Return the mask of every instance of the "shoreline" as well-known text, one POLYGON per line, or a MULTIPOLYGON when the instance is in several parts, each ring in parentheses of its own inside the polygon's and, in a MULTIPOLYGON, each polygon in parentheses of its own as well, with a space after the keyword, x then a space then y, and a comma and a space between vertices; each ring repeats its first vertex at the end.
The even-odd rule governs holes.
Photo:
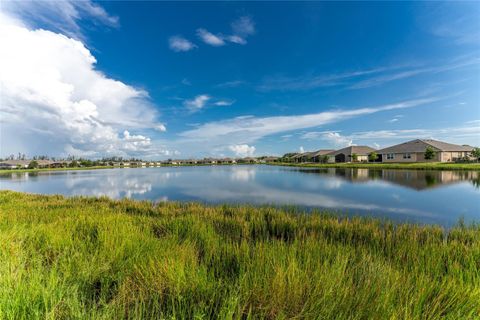
POLYGON ((0 169, 0 175, 15 173, 40 172, 53 171, 65 171, 86 170, 109 169, 149 168, 174 167, 214 166, 257 165, 265 165, 282 166, 295 167, 318 168, 350 168, 373 169, 396 169, 419 170, 476 170, 474 171, 480 170, 480 163, 444 163, 440 162, 428 163, 333 163, 329 164, 311 163, 293 163, 271 162, 265 163, 242 163, 230 164, 226 163, 220 164, 166 164, 159 166, 143 166, 129 167, 107 166, 79 167, 27 169, 0 169))
POLYGON ((480 163, 444 163, 440 162, 424 163, 333 163, 329 164, 313 163, 280 163, 266 163, 270 165, 315 168, 351 168, 374 169, 399 169, 422 170, 480 170, 480 163))

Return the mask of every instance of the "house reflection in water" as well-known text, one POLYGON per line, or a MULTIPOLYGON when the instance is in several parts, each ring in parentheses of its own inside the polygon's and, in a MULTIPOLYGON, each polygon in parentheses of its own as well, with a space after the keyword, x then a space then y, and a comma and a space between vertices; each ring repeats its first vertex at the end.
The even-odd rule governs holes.
POLYGON ((417 190, 422 190, 439 186, 453 184, 465 181, 471 181, 476 187, 480 187, 480 176, 478 171, 452 171, 430 170, 405 170, 383 169, 346 168, 330 168, 308 169, 301 168, 299 171, 305 173, 326 175, 339 177, 352 183, 358 183, 367 182, 373 180, 380 180, 400 185, 417 190))

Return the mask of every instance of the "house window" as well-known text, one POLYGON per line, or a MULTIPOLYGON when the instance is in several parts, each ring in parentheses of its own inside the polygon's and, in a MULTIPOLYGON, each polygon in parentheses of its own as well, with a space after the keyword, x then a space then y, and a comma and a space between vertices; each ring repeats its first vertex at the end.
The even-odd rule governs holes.
POLYGON ((393 160, 395 155, 393 153, 389 153, 388 155, 387 153, 387 160, 393 160))
POLYGON ((403 155, 403 159, 411 159, 411 154, 410 153, 406 153, 403 155))

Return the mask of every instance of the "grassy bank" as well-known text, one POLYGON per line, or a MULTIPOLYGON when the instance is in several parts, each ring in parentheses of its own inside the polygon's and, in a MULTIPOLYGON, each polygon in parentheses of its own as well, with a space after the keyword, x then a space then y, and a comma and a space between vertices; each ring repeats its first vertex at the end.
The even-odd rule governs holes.
MULTIPOLYGON (((267 164, 271 165, 305 167, 332 168, 362 168, 385 169, 405 169, 428 170, 480 170, 480 163, 468 163, 464 164, 460 163, 443 163, 439 162, 433 163, 364 163, 334 163, 330 164, 310 163, 283 163, 273 162, 267 164)), ((121 168, 120 167, 106 166, 96 166, 92 167, 55 168, 29 169, 6 169, 0 170, 0 175, 7 175, 13 173, 35 172, 54 171, 88 170, 121 168)), ((162 167, 196 166, 208 166, 231 165, 252 165, 246 163, 232 164, 228 164, 183 164, 179 165, 167 164, 162 164, 162 167)))
POLYGON ((110 169, 117 168, 119 167, 107 166, 94 166, 90 167, 76 167, 54 168, 47 168, 25 169, 6 169, 0 170, 0 175, 5 175, 13 173, 35 172, 56 171, 64 171, 81 170, 85 170, 106 169, 110 169))
POLYGON ((440 162, 424 163, 333 163, 329 164, 313 163, 270 163, 268 164, 273 165, 303 167, 336 168, 358 168, 381 169, 403 169, 426 170, 480 170, 480 163, 444 163, 440 162))
MULTIPOLYGON (((62 171, 83 170, 108 169, 112 169, 116 168, 120 169, 139 168, 153 168, 153 166, 146 167, 136 166, 127 167, 109 166, 94 166, 90 167, 76 167, 54 168, 27 169, 4 169, 0 170, 0 175, 7 175, 13 173, 37 172, 54 171, 62 171)), ((154 166, 157 167, 176 167, 183 166, 187 167, 198 166, 217 166, 240 165, 249 165, 244 163, 236 164, 231 164, 224 163, 220 164, 179 164, 181 165, 175 164, 163 164, 160 166, 154 166)))
POLYGON ((458 226, 447 234, 438 226, 393 225, 370 219, 341 219, 325 214, 308 215, 266 207, 205 206, 198 204, 141 202, 129 200, 114 201, 106 198, 65 198, 61 196, 44 196, 0 191, 0 319, 109 319, 135 318, 218 319, 288 319, 472 319, 480 317, 480 226, 458 226))

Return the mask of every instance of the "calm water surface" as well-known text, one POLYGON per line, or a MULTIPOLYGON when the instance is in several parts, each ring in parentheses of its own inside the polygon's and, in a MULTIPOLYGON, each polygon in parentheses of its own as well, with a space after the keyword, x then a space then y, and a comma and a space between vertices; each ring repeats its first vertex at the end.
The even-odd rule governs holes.
POLYGON ((8 189, 26 192, 49 194, 80 195, 104 195, 114 198, 128 197, 156 201, 183 200, 210 203, 235 203, 287 205, 297 205, 308 209, 317 208, 333 209, 342 213, 382 217, 402 221, 410 221, 424 223, 435 223, 450 226, 462 218, 466 221, 480 221, 480 173, 473 171, 439 171, 344 169, 315 169, 253 165, 231 166, 173 167, 116 169, 80 171, 65 171, 30 173, 19 173, 0 176, 0 189, 8 189))

